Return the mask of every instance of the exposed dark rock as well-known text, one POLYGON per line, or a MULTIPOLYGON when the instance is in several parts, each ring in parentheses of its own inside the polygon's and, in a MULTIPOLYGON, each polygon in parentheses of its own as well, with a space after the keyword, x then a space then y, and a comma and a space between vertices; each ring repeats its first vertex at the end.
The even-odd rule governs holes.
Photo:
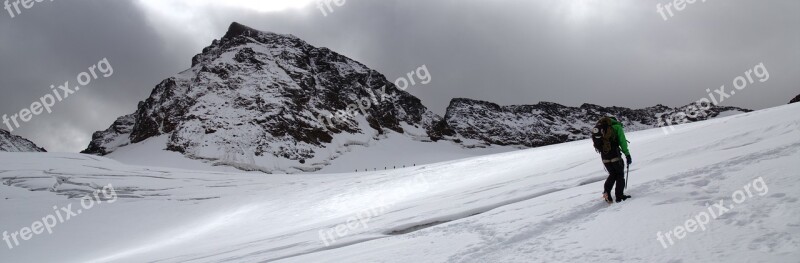
MULTIPOLYGON (((626 125, 626 130, 638 130, 649 129, 669 125, 667 117, 679 112, 688 112, 689 105, 678 108, 672 108, 661 105, 642 109, 632 109, 620 107, 605 107, 589 104, 585 104, 580 107, 571 107, 549 102, 543 102, 533 105, 500 106, 490 102, 459 98, 452 100, 444 117, 448 128, 465 139, 479 140, 488 144, 505 145, 521 145, 529 147, 535 147, 588 138, 592 127, 599 118, 605 116, 615 116, 626 125)), ((726 107, 714 106, 707 110, 698 112, 696 118, 687 118, 688 122, 704 120, 718 116, 724 112, 749 112, 749 110, 732 107, 726 107)))

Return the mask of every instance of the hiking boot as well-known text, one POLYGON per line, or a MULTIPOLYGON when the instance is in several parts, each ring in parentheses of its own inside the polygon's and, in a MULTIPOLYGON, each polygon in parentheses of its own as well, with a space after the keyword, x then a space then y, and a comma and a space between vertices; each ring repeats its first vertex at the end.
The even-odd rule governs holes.
POLYGON ((629 195, 624 195, 621 197, 617 197, 617 203, 624 201, 632 197, 629 195))
POLYGON ((612 197, 607 193, 603 193, 603 200, 610 204, 614 203, 614 201, 612 197))

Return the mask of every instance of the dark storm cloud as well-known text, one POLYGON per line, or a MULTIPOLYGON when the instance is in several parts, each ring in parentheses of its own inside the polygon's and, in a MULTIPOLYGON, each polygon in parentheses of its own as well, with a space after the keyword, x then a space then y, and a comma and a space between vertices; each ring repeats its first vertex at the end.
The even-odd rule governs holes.
POLYGON ((118 116, 132 112, 137 102, 145 97, 158 81, 174 73, 183 60, 176 60, 165 53, 160 39, 133 3, 122 1, 69 1, 39 2, 12 19, 4 9, 0 15, 0 51, 2 55, 0 85, 2 92, 0 99, 0 114, 14 115, 51 91, 50 84, 60 85, 67 81, 75 85, 77 75, 103 58, 108 58, 115 74, 109 78, 95 80, 87 87, 54 106, 53 113, 36 116, 13 133, 23 136, 52 151, 77 151, 86 146, 93 131, 104 129, 118 116))
POLYGON ((144 7, 137 2, 121 1, 44 1, 14 19, 0 13, 0 52, 2 59, 0 114, 13 114, 48 92, 51 84, 74 79, 75 75, 103 57, 108 57, 116 72, 111 78, 94 81, 90 89, 59 105, 51 116, 39 116, 16 132, 51 150, 78 150, 86 145, 93 131, 106 128, 116 117, 133 111, 137 102, 145 98, 156 84, 167 77, 189 67, 190 59, 214 38, 220 38, 233 20, 261 30, 293 34, 317 46, 325 46, 361 62, 383 73, 392 80, 424 64, 429 68, 433 81, 428 85, 411 87, 408 91, 419 97, 435 112, 441 115, 452 97, 464 97, 487 100, 503 104, 530 104, 542 101, 552 101, 575 106, 585 102, 604 105, 644 107, 660 103, 674 106, 687 104, 708 95, 704 90, 730 84, 733 79, 762 61, 771 73, 769 82, 752 86, 722 103, 758 109, 783 104, 800 92, 800 34, 798 30, 800 2, 789 0, 751 1, 710 1, 693 4, 666 21, 656 12, 656 1, 633 1, 559 0, 537 1, 349 0, 326 16, 313 4, 302 10, 263 13, 213 6, 183 10, 174 18, 144 7))
POLYGON ((763 86, 766 90, 745 92, 729 100, 724 104, 755 108, 762 108, 782 104, 791 94, 798 93, 799 53, 798 25, 800 18, 793 13, 800 5, 798 1, 710 1, 689 6, 667 22, 656 12, 656 1, 431 1, 417 0, 395 1, 351 1, 325 17, 320 12, 303 23, 282 23, 284 16, 264 16, 247 20, 261 29, 293 33, 315 44, 324 45, 357 59, 393 78, 422 64, 428 65, 435 79, 431 85, 410 90, 440 114, 452 97, 465 97, 489 100, 504 104, 527 104, 545 100, 575 105, 587 102, 606 105, 645 107, 661 103, 674 106, 687 104, 707 95, 704 89, 714 89, 731 81, 760 62, 764 62, 773 77, 763 86))

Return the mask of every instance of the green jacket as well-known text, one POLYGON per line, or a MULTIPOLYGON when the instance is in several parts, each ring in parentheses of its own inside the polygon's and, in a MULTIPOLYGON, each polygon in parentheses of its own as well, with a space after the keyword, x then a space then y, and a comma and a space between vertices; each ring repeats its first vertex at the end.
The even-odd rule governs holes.
POLYGON ((612 124, 611 126, 614 131, 617 135, 619 142, 620 147, 623 153, 627 156, 631 155, 630 154, 628 147, 628 142, 624 133, 624 127, 622 123, 614 119, 611 119, 612 124))

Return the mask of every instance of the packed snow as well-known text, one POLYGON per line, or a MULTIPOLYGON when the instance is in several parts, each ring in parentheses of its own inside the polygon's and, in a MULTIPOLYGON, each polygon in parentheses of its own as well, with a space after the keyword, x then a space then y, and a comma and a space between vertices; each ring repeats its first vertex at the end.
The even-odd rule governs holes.
MULTIPOLYGON (((410 126, 403 126, 406 133, 402 134, 390 131, 383 135, 366 136, 362 134, 343 134, 335 136, 333 141, 324 149, 320 149, 317 157, 308 161, 308 163, 314 162, 325 163, 320 170, 312 173, 340 173, 360 171, 390 170, 420 165, 519 150, 520 146, 509 146, 487 145, 481 142, 464 139, 460 144, 450 141, 433 142, 422 140, 415 133, 424 134, 424 131, 410 126)), ((118 149, 105 157, 127 164, 210 171, 235 172, 243 172, 239 169, 254 170, 265 166, 290 167, 295 162, 272 156, 254 156, 251 152, 249 159, 235 155, 224 158, 221 163, 229 165, 214 165, 221 162, 215 160, 191 159, 179 153, 165 150, 170 135, 163 135, 135 144, 131 144, 118 149)), ((361 116, 358 121, 365 130, 369 126, 361 116)), ((281 171, 270 171, 274 173, 285 173, 281 171)))
MULTIPOLYGON (((800 176, 797 169, 800 153, 800 103, 682 126, 666 136, 661 129, 628 133, 634 160, 630 172, 629 201, 610 206, 599 199, 606 172, 589 142, 582 141, 391 170, 353 173, 279 175, 134 166, 109 159, 87 155, 56 153, 0 153, 0 227, 14 238, 1 241, 0 262, 506 262, 796 262, 800 255, 800 176), (677 229, 709 211, 720 214, 689 233, 677 229), (63 208, 77 213, 44 231, 36 224, 51 215, 68 213, 63 208), (659 233, 669 236, 671 242, 659 240, 659 233), (714 206, 723 200, 725 213, 714 206), (81 202, 96 204, 88 210, 81 202)), ((395 145, 396 154, 429 156, 433 153, 407 152, 395 145)), ((165 162, 178 156, 161 156, 165 162)))

